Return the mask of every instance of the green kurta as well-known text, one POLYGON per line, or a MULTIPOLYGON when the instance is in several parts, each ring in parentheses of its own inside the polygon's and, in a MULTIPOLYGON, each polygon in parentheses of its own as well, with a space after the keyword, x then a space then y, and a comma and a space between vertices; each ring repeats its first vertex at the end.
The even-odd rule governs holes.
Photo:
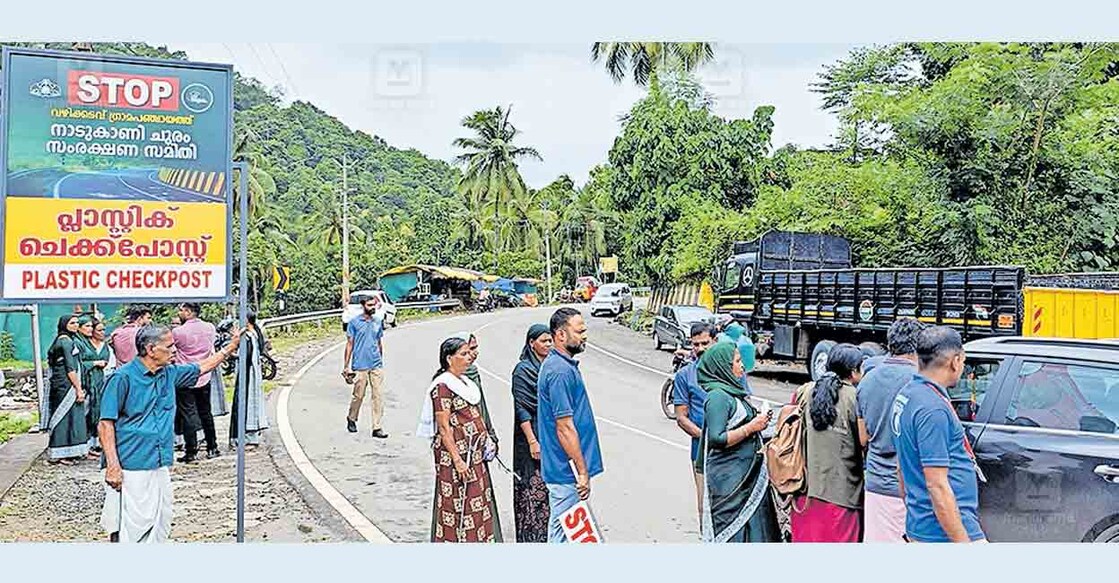
POLYGON ((757 482, 769 479, 763 474, 764 457, 758 453, 763 448, 760 436, 755 434, 733 446, 727 447, 727 432, 746 424, 756 416, 757 412, 746 399, 732 396, 719 389, 708 393, 705 408, 704 446, 697 463, 704 476, 706 492, 704 507, 704 523, 710 525, 710 538, 717 542, 775 542, 779 540, 778 526, 768 484, 757 482))
POLYGON ((91 438, 97 436, 97 427, 100 417, 100 404, 105 385, 105 367, 95 366, 95 362, 102 361, 106 363, 110 360, 109 346, 107 342, 102 342, 100 349, 96 348, 90 339, 84 337, 80 337, 73 342, 78 348, 78 357, 81 367, 82 388, 85 394, 87 429, 91 438))

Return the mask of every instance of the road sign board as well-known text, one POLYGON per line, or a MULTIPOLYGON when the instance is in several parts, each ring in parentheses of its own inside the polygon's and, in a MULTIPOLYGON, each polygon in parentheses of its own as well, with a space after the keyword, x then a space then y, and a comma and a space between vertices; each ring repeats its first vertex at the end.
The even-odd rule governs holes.
POLYGON ((2 280, 0 291, 4 299, 50 302, 120 298, 136 301, 218 300, 230 297, 231 232, 232 66, 4 47, 2 64, 3 88, 0 110, 0 191, 3 195, 2 280))
POLYGON ((287 291, 290 286, 290 268, 286 266, 274 266, 273 271, 273 287, 275 291, 287 291))
POLYGON ((618 273, 618 259, 615 255, 610 257, 604 257, 600 258, 600 270, 603 274, 612 273, 618 273))

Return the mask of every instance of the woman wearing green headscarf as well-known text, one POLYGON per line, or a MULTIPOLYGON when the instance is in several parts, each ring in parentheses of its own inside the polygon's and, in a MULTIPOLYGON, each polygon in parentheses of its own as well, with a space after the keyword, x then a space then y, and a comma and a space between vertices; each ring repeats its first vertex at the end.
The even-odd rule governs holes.
POLYGON ((770 492, 760 433, 768 424, 772 412, 761 415, 750 403, 740 380, 744 373, 737 347, 731 343, 717 343, 702 354, 698 364, 697 376, 700 386, 707 391, 701 453, 695 464, 704 477, 704 498, 702 522, 702 538, 704 542, 775 542, 779 540, 778 526, 770 492))
POLYGON ((95 452, 100 452, 97 429, 100 418, 100 403, 105 384, 105 372, 110 360, 110 350, 104 334, 105 329, 104 324, 89 315, 83 315, 78 320, 78 334, 73 342, 78 350, 78 358, 81 369, 81 382, 85 393, 87 406, 86 416, 87 430, 90 436, 91 455, 95 452))

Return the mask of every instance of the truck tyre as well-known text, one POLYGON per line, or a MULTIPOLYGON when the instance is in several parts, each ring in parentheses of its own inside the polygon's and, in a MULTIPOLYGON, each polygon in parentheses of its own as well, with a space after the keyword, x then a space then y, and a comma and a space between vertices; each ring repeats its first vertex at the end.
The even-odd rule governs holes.
POLYGON ((868 341, 858 345, 859 349, 868 357, 881 356, 886 354, 886 351, 879 343, 868 341))
POLYGON ((837 345, 834 341, 826 340, 822 340, 817 342, 812 351, 808 364, 809 373, 813 381, 816 381, 826 373, 827 360, 831 349, 837 345))

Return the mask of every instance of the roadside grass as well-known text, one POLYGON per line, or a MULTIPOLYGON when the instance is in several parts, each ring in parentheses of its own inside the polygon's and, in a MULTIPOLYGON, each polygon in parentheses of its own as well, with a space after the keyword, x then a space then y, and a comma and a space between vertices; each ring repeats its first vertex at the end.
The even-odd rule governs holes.
POLYGON ((6 442, 13 436, 25 433, 35 424, 38 423, 38 412, 33 412, 30 414, 20 414, 0 413, 0 443, 6 442))

